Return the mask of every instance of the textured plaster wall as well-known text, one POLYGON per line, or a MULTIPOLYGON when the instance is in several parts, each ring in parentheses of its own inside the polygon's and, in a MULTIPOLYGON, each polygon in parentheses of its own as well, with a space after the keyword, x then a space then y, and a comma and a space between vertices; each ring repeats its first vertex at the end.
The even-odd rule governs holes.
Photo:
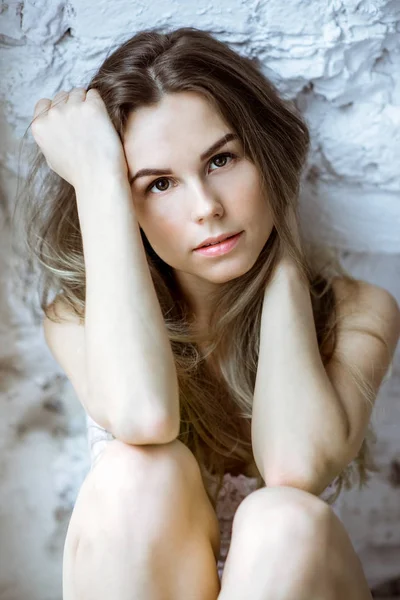
MULTIPOLYGON (((222 0, 218 3, 160 0, 153 3, 97 0, 0 2, 0 600, 61 600, 61 565, 64 536, 75 498, 89 466, 83 410, 44 342, 35 290, 35 280, 12 249, 11 215, 17 188, 17 173, 22 179, 26 171, 26 154, 34 140, 29 132, 23 147, 20 143, 32 116, 34 104, 41 97, 53 97, 58 90, 86 84, 107 53, 137 30, 153 26, 167 30, 180 26, 195 26, 206 29, 238 51, 261 62, 263 70, 287 97, 293 98, 307 118, 312 134, 312 148, 303 184, 301 211, 303 232, 314 241, 326 241, 340 248, 345 265, 358 277, 386 287, 400 300, 400 0, 284 0, 222 0)), ((397 351, 392 378, 381 388, 373 418, 379 438, 374 454, 381 469, 364 492, 345 492, 335 508, 345 524, 360 555, 370 586, 380 586, 381 595, 395 595, 400 566, 400 366, 397 351)))

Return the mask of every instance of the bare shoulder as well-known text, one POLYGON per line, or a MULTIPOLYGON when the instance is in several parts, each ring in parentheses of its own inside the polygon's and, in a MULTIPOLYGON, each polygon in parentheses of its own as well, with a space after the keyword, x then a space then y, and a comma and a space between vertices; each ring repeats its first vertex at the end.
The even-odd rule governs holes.
POLYGON ((43 319, 43 329, 46 343, 56 361, 63 370, 73 386, 78 397, 82 403, 86 408, 88 397, 85 362, 85 330, 83 321, 76 315, 60 294, 48 308, 51 318, 45 315, 43 319), (52 320, 54 316, 57 320, 52 320))
POLYGON ((394 351, 400 335, 400 308, 397 300, 388 290, 380 286, 361 280, 350 281, 342 277, 337 277, 332 280, 332 285, 337 301, 337 307, 339 319, 343 324, 351 321, 360 328, 364 326, 368 329, 373 331, 384 338, 388 344, 390 349, 394 351))

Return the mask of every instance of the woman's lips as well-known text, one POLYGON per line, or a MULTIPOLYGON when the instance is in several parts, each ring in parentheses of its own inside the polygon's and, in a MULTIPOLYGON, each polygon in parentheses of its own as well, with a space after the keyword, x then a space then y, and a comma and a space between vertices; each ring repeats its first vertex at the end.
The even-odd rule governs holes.
POLYGON ((196 249, 194 251, 211 257, 218 256, 225 254, 229 252, 236 247, 242 236, 243 231, 236 235, 223 241, 213 245, 207 246, 196 249))

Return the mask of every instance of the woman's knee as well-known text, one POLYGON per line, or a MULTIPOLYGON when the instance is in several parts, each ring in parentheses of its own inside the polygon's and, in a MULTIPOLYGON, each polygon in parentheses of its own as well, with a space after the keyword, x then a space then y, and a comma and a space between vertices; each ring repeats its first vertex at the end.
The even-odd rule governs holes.
POLYGON ((192 496, 199 490, 195 487, 200 483, 201 477, 197 462, 190 450, 177 440, 165 445, 134 446, 115 440, 109 443, 83 483, 76 502, 70 525, 76 535, 99 539, 102 531, 107 536, 134 535, 139 538, 142 533, 150 542, 153 534, 158 539, 164 526, 177 527, 190 519, 193 507, 192 496))
POLYGON ((360 560, 355 551, 343 524, 329 505, 316 496, 299 489, 283 487, 263 488, 249 495, 239 506, 233 522, 231 550, 227 560, 226 587, 234 589, 235 580, 234 574, 239 564, 250 573, 261 573, 264 581, 273 587, 283 580, 287 582, 294 597, 310 598, 310 589, 312 597, 331 598, 344 598, 365 599, 371 597, 360 560))
POLYGON ((328 540, 330 533, 330 527, 334 518, 332 510, 322 499, 300 489, 283 486, 281 487, 264 487, 247 496, 239 506, 233 521, 233 530, 247 536, 250 544, 256 539, 261 540, 260 531, 264 531, 266 540, 278 539, 283 548, 286 544, 293 549, 297 540, 303 549, 307 548, 307 540, 311 550, 315 549, 317 540, 328 540))
POLYGON ((187 447, 177 439, 167 444, 154 445, 130 445, 115 439, 107 445, 91 471, 92 480, 96 482, 96 487, 105 491, 118 491, 123 493, 126 488, 130 492, 137 488, 144 491, 148 488, 158 484, 168 485, 169 481, 173 485, 178 485, 186 482, 190 483, 196 476, 199 469, 196 459, 187 447))

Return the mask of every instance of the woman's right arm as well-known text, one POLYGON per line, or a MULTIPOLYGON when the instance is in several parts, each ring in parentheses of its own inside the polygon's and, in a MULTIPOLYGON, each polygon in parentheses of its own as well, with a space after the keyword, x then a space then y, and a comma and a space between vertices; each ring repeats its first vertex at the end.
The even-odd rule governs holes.
POLYGON ((88 185, 75 188, 82 235, 86 275, 85 341, 85 358, 90 402, 93 408, 93 415, 98 415, 97 422, 109 423, 109 430, 118 439, 129 442, 141 436, 143 429, 151 436, 158 434, 167 442, 177 437, 179 430, 179 390, 174 359, 161 310, 148 267, 127 176, 103 173, 88 185))
POLYGON ((50 167, 74 187, 82 236, 86 279, 86 294, 84 336, 82 355, 85 374, 75 374, 77 362, 68 357, 70 368, 79 384, 87 410, 93 419, 117 438, 128 443, 166 443, 176 438, 179 432, 179 389, 174 359, 161 310, 148 267, 128 178, 128 169, 121 141, 110 119, 101 96, 95 89, 74 88, 70 93, 62 92, 56 95, 53 101, 42 99, 36 104, 32 132, 50 167))

